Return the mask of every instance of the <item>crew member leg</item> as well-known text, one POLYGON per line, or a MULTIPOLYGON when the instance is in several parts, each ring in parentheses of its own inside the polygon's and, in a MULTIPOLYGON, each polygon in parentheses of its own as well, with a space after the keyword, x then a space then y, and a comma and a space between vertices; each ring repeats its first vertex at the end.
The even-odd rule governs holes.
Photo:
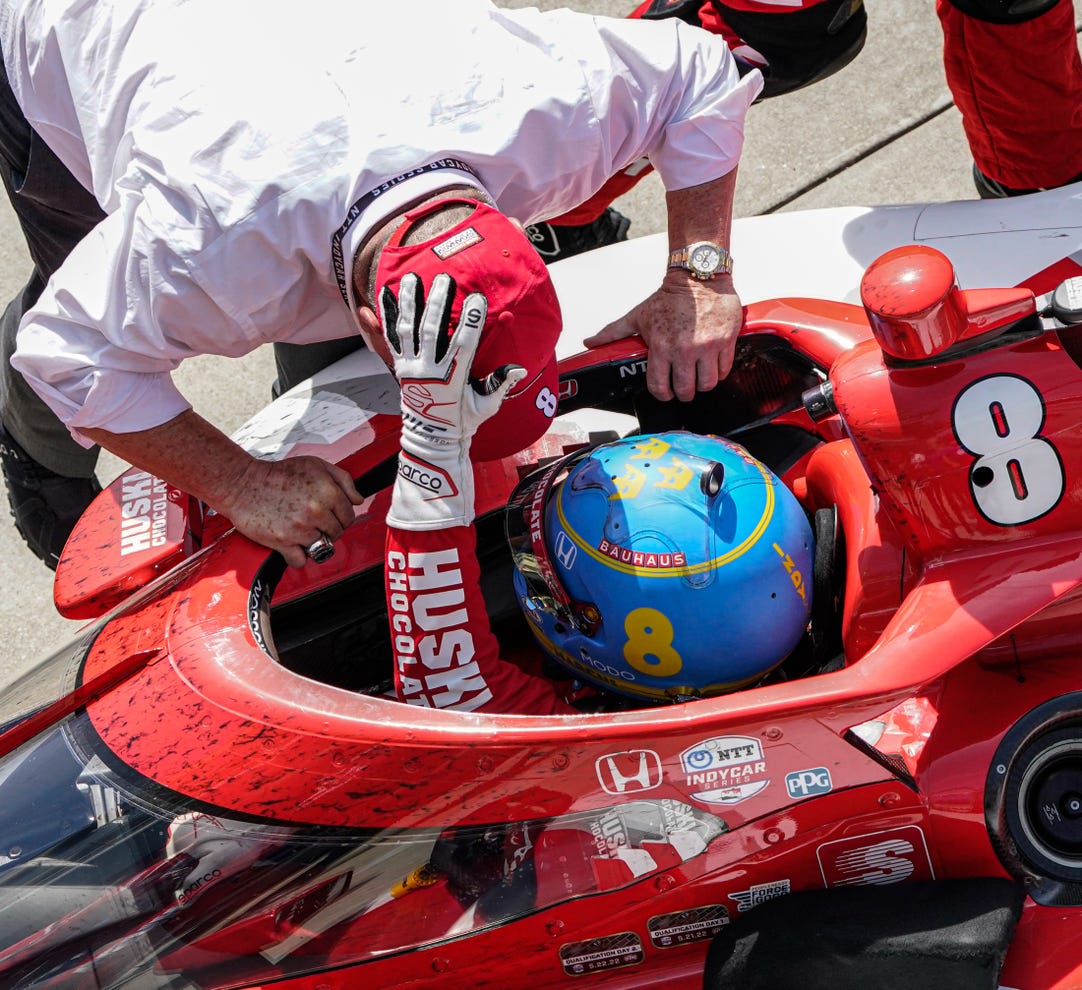
POLYGON ((82 187, 29 127, 15 99, 5 74, 0 70, 0 176, 26 238, 33 269, 26 285, 11 301, 0 318, 0 454, 10 505, 18 529, 32 551, 54 569, 65 541, 79 516, 100 489, 94 474, 97 449, 87 450, 74 441, 66 428, 9 364, 21 316, 36 302, 46 282, 75 245, 105 216, 92 195, 82 187))
POLYGON ((275 398, 352 352, 364 346, 363 341, 359 334, 351 337, 302 345, 276 342, 274 349, 277 377, 271 391, 275 398))
POLYGON ((975 179, 982 196, 1012 195, 1062 185, 1082 177, 1082 70, 1071 0, 1054 0, 1026 15, 1026 19, 1009 22, 1010 5, 1000 0, 937 0, 937 11, 944 33, 944 59, 947 81, 958 109, 975 164, 975 179))

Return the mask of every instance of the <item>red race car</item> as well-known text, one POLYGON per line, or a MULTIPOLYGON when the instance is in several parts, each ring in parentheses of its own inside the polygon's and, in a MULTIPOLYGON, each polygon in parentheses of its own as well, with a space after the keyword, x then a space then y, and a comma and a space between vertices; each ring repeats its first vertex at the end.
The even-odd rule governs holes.
POLYGON ((603 435, 682 429, 731 437, 780 475, 814 523, 815 566, 790 578, 812 596, 811 622, 797 650, 759 685, 726 696, 662 705, 599 697, 581 716, 468 716, 396 703, 381 574, 384 524, 397 446, 397 385, 374 355, 358 353, 275 402, 240 431, 239 440, 271 457, 316 452, 349 468, 367 499, 329 562, 292 571, 181 492, 132 469, 101 494, 71 538, 57 573, 56 604, 64 614, 93 620, 77 641, 5 689, 0 705, 0 983, 3 987, 336 990, 388 987, 716 987, 981 986, 1041 990, 1082 986, 1082 503, 1074 472, 1082 452, 1082 228, 1063 223, 1078 214, 1082 192, 1070 188, 1015 201, 834 211, 741 222, 736 233, 747 311, 734 374, 688 405, 656 403, 644 391, 645 352, 636 340, 586 352, 574 343, 652 281, 665 245, 650 237, 571 260, 553 269, 569 320, 561 372, 561 418, 535 448, 477 468, 478 535, 486 597, 500 637, 523 635, 504 532, 505 502, 525 470, 603 435))

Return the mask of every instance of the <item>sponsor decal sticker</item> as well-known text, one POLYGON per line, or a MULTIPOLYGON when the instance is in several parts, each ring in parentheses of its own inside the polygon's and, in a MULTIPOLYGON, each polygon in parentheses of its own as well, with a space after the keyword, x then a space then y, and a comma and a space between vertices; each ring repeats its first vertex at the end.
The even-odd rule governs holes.
POLYGON ((648 930, 652 944, 657 948, 663 949, 711 939, 729 922, 729 913, 724 905, 707 905, 690 910, 654 916, 648 920, 648 930))
POLYGON ((602 555, 625 564, 648 570, 670 570, 682 568, 686 565, 686 556, 685 552, 659 553, 648 553, 629 549, 602 538, 597 548, 602 555))
POLYGON ((574 565, 577 554, 577 549, 566 533, 561 530, 556 537, 553 556, 560 561, 564 568, 570 570, 574 565))
POLYGON ((412 457, 404 451, 400 451, 398 467, 398 475, 405 481, 420 490, 424 501, 453 497, 458 494, 458 490, 450 476, 444 471, 422 460, 412 457))
POLYGON ((786 789, 791 798, 798 799, 829 793, 833 788, 831 777, 828 769, 823 767, 796 771, 787 774, 785 778, 786 789))
POLYGON ((263 623, 269 619, 269 610, 270 595, 266 585, 257 577, 250 590, 247 607, 247 613, 250 629, 257 646, 265 653, 270 654, 263 632, 263 623))
POLYGON ((623 932, 594 939, 562 945, 559 950, 560 960, 565 973, 570 976, 580 976, 641 963, 646 956, 639 936, 632 932, 623 932))
POLYGON ((830 842, 819 846, 816 852, 825 886, 830 887, 857 885, 887 885, 904 881, 934 879, 935 877, 923 831, 914 825, 830 842))
POLYGON ((445 260, 473 245, 482 242, 484 238, 472 227, 468 227, 433 247, 432 250, 441 260, 445 260))
POLYGON ((692 798, 703 802, 731 805, 745 800, 763 791, 770 783, 760 741, 753 737, 728 736, 707 739, 684 751, 680 757, 686 785, 692 798))
POLYGON ((788 574, 796 592, 806 606, 807 604, 807 598, 806 585, 803 576, 795 564, 791 556, 776 543, 774 543, 773 548, 781 559, 783 566, 788 574))
POLYGON ((595 765, 599 782, 606 793, 615 795, 652 790, 660 786, 662 782, 662 766, 660 756, 655 751, 639 749, 608 754, 597 759, 595 765))
POLYGON ((767 901, 788 895, 791 890, 791 884, 789 878, 751 886, 746 890, 732 893, 727 896, 736 902, 738 912, 745 912, 767 901))
POLYGON ((169 489, 167 483, 145 472, 137 472, 125 476, 122 483, 121 504, 120 555, 123 556, 163 545, 167 540, 169 489))

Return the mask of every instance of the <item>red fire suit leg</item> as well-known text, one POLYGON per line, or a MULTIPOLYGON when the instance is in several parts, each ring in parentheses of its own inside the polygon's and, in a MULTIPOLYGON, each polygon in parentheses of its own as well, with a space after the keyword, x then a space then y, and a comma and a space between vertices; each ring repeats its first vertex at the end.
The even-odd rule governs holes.
POLYGON ((1075 29, 1073 3, 1063 0, 1036 18, 1016 24, 995 24, 963 14, 947 0, 937 0, 937 11, 944 33, 944 63, 948 84, 961 115, 964 129, 976 166, 986 176, 1014 190, 1029 190, 1053 187, 1067 183, 1082 174, 1082 68, 1075 29))
MULTIPOLYGON (((1056 187, 1082 176, 1082 70, 1074 22, 1074 5, 1066 0, 1036 18, 1016 24, 996 24, 963 14, 947 0, 936 0, 944 37, 944 66, 949 87, 963 117, 963 126, 976 166, 984 175, 1013 190, 1029 190, 1056 187)), ((597 218, 613 200, 631 189, 650 169, 637 163, 629 173, 616 175, 594 197, 552 223, 570 225, 588 223, 597 218)), ((722 36, 736 53, 748 47, 724 17, 721 6, 708 1, 695 8, 694 19, 706 29, 722 36)), ((816 7, 824 0, 804 0, 799 8, 779 7, 756 0, 724 0, 731 18, 766 13, 794 13, 816 7)), ((691 21, 690 3, 674 1, 674 15, 691 21)), ((642 16, 658 6, 655 0, 645 0, 631 16, 642 16)))

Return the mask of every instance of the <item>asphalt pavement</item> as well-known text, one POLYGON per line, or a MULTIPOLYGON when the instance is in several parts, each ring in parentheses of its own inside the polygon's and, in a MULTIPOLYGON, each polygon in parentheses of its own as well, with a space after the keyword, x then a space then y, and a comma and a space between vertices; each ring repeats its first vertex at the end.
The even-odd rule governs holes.
MULTIPOLYGON (((941 35, 932 0, 865 0, 869 18, 869 39, 860 56, 841 72, 803 91, 761 103, 751 110, 736 199, 736 216, 847 205, 929 202, 977 198, 970 177, 970 160, 959 117, 946 86, 941 61, 941 35)), ((4 682, 69 641, 82 624, 59 617, 52 606, 52 574, 26 549, 9 518, 0 511, 0 682, 4 682)), ((189 362, 177 375, 180 386, 202 415, 230 432, 268 401, 274 363, 268 348, 241 360, 202 358, 189 362)), ((30 268, 20 231, 5 200, 0 196, 0 297, 7 300, 24 282, 30 268)), ((655 177, 649 177, 616 205, 632 220, 631 237, 664 230, 663 190, 655 177)), ((502 0, 502 7, 568 6, 602 15, 621 16, 631 4, 614 0, 570 0, 538 3, 502 0)), ((103 484, 114 479, 124 466, 108 455, 98 465, 103 484)), ((1077 15, 1082 12, 1082 0, 1075 0, 1077 15)))

